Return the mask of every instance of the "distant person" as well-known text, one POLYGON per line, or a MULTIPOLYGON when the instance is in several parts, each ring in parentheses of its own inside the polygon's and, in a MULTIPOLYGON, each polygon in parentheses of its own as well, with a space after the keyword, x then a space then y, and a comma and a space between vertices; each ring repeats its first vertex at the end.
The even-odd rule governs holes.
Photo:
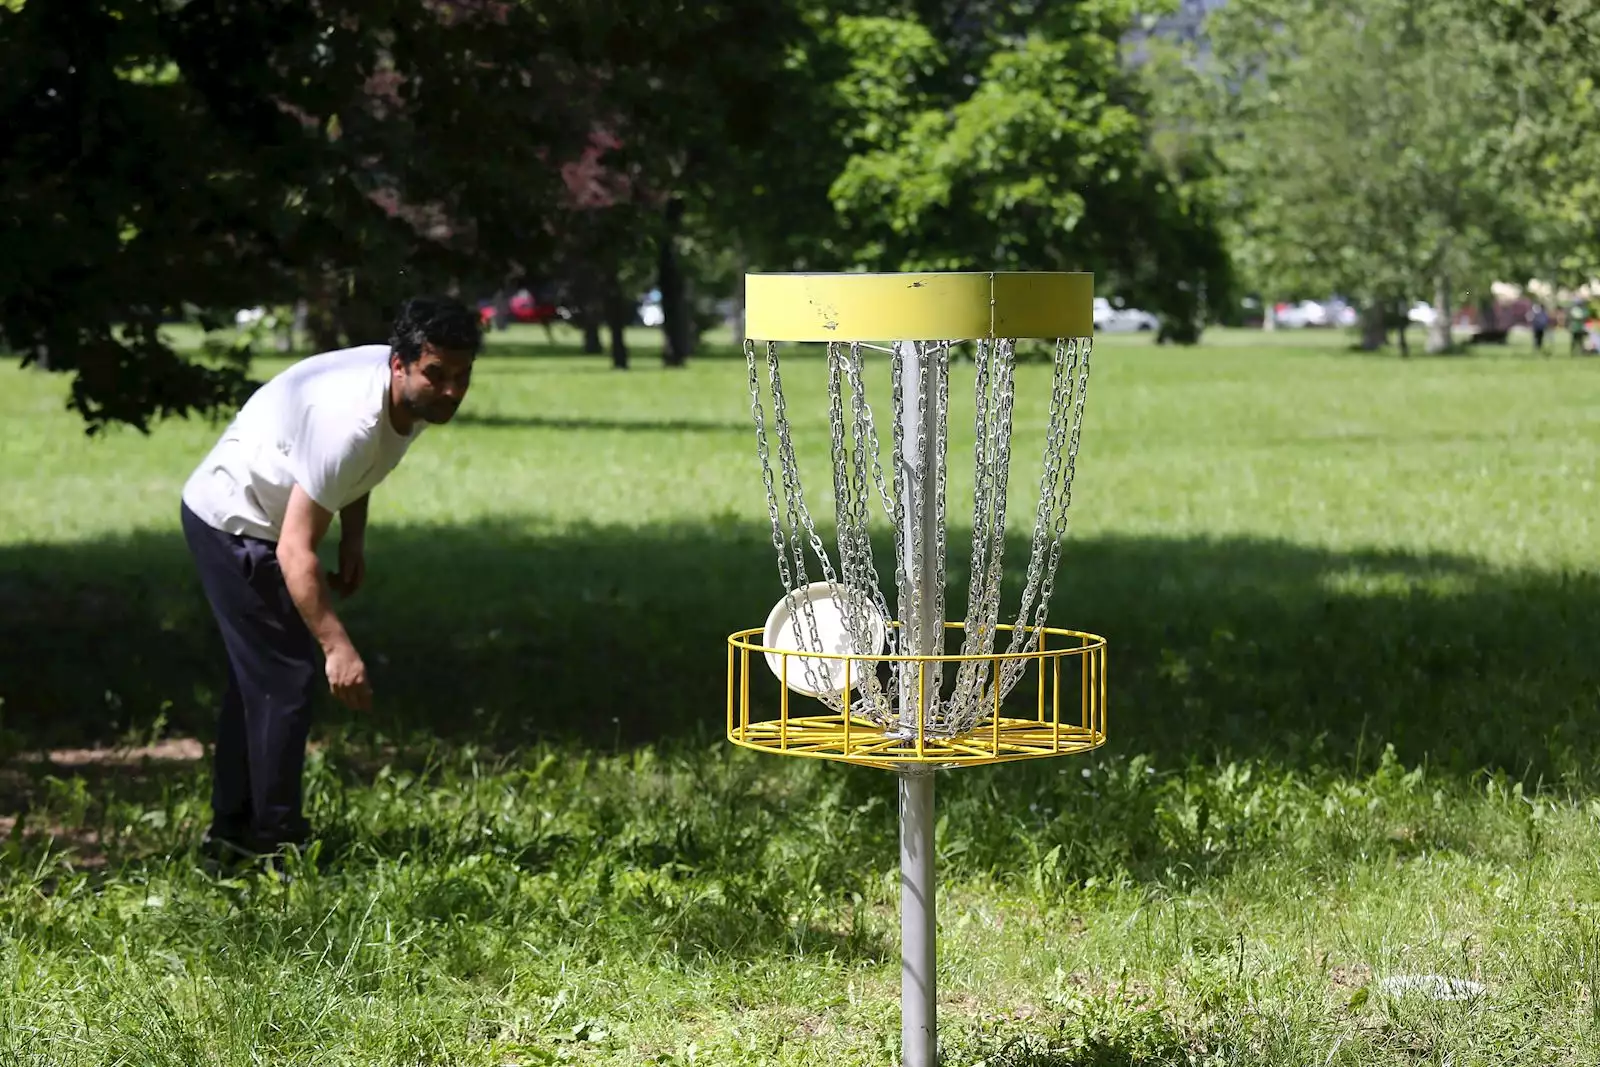
POLYGON ((182 492, 181 525, 226 649, 228 682, 218 718, 211 823, 203 845, 216 858, 244 858, 307 843, 311 831, 302 813, 302 777, 319 649, 331 694, 352 709, 370 709, 372 695, 365 664, 333 608, 329 589, 347 598, 358 590, 365 576, 364 543, 370 493, 397 465, 428 424, 450 422, 467 391, 482 337, 479 313, 451 298, 415 298, 403 306, 387 344, 370 344, 308 357, 266 382, 253 394, 189 478, 182 492), (341 517, 337 572, 323 576, 316 552, 336 513, 341 517))
POLYGON ((1580 355, 1586 350, 1587 332, 1586 322, 1587 314, 1585 306, 1580 303, 1575 305, 1571 308, 1568 318, 1568 327, 1571 338, 1570 354, 1574 356, 1580 355))
POLYGON ((1549 314, 1542 304, 1534 304, 1531 310, 1530 320, 1535 350, 1542 352, 1545 334, 1549 326, 1549 314))

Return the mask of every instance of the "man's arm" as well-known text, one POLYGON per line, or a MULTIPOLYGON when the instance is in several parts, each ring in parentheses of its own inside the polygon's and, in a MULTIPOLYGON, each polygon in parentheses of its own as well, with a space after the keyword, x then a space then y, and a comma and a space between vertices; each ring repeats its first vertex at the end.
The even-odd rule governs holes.
POLYGON ((363 544, 366 531, 370 491, 340 510, 341 541, 352 541, 363 544))
POLYGON ((359 589, 364 580, 364 545, 370 492, 340 510, 340 522, 341 532, 338 556, 338 571, 329 577, 330 585, 343 597, 351 596, 359 589))
POLYGON ((297 484, 291 492, 277 549, 277 558, 292 599, 309 629, 323 650, 330 687, 340 701, 354 708, 370 707, 370 694, 364 664, 332 607, 332 599, 317 556, 317 548, 331 524, 333 514, 316 502, 297 484))

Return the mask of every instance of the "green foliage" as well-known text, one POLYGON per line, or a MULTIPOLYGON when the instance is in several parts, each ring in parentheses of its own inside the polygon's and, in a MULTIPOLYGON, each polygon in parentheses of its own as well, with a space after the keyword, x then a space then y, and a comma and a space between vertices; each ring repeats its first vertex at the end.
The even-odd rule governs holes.
POLYGON ((10 349, 75 374, 72 403, 92 431, 112 421, 146 428, 151 418, 227 411, 248 389, 242 367, 192 361, 162 343, 162 324, 197 313, 203 323, 223 322, 237 308, 309 298, 315 305, 360 304, 346 332, 368 341, 386 327, 385 311, 401 295, 537 252, 548 242, 532 204, 549 199, 560 177, 555 167, 583 130, 557 88, 567 73, 552 44, 575 32, 575 25, 499 4, 494 11, 413 1, 350 0, 339 4, 36 4, 0 13, 0 121, 8 131, 0 193, 0 331, 10 349))
POLYGON ((1600 7, 1586 0, 1563 0, 1534 4, 1517 4, 1499 0, 1482 0, 1468 9, 1501 42, 1499 74, 1515 89, 1516 119, 1500 136, 1500 150, 1489 163, 1507 194, 1516 197, 1530 232, 1528 257, 1542 274, 1563 285, 1581 285, 1592 279, 1594 263, 1600 259, 1600 189, 1594 181, 1595 164, 1600 161, 1600 100, 1595 94, 1593 55, 1600 44, 1600 7))
POLYGON ((78 6, 12 4, 0 10, 0 117, 9 132, 0 199, 0 330, 7 350, 74 377, 71 402, 91 430, 191 414, 225 416, 249 393, 249 345, 218 359, 190 357, 163 343, 163 327, 183 320, 216 330, 240 308, 308 303, 315 347, 381 339, 397 300, 420 289, 458 289, 471 300, 526 283, 553 286, 584 321, 623 324, 658 271, 668 202, 685 206, 677 247, 702 297, 727 295, 745 269, 934 268, 1093 269, 1106 290, 1162 313, 1165 337, 1186 342, 1229 301, 1230 280, 1205 153, 1162 145, 1153 104, 1120 58, 1119 40, 1136 15, 1128 1, 819 4, 804 0, 680 6, 481 4, 458 0, 342 0, 338 3, 120 4, 101 0, 78 6))
POLYGON ((1496 279, 1526 280, 1572 249, 1572 228, 1556 219, 1545 181, 1522 149, 1551 118, 1528 94, 1531 86, 1552 76, 1528 41, 1506 31, 1477 0, 1351 0, 1329 5, 1286 0, 1237 0, 1220 9, 1209 22, 1214 64, 1187 99, 1192 122, 1207 127, 1226 174, 1230 245, 1251 286, 1279 298, 1343 293, 1369 304, 1431 297, 1441 283, 1456 297, 1496 279))
POLYGON ((1093 269, 1105 287, 1164 314, 1174 339, 1192 341, 1208 314, 1205 299, 1226 304, 1230 278, 1206 191, 1193 181, 1194 158, 1152 153, 1149 103, 1121 63, 1117 39, 1132 15, 1117 5, 1066 5, 1024 34, 1000 36, 987 47, 962 55, 913 18, 842 18, 836 38, 852 59, 836 90, 851 119, 847 140, 853 153, 829 190, 860 265, 875 269, 1093 269))

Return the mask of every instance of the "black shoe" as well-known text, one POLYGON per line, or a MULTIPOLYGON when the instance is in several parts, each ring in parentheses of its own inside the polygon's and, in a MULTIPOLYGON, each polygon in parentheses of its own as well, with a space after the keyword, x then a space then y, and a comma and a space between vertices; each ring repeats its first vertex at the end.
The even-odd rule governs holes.
POLYGON ((256 859, 260 853, 253 845, 248 835, 219 830, 215 827, 206 829, 200 845, 201 853, 212 859, 232 861, 246 861, 256 859))
POLYGON ((263 855, 254 845, 246 835, 237 835, 211 828, 203 835, 200 845, 200 851, 208 871, 213 875, 231 875, 243 868, 257 863, 263 855))
POLYGON ((246 873, 269 873, 285 885, 292 881, 292 877, 284 867, 285 849, 298 846, 292 843, 276 847, 248 839, 240 841, 207 831, 202 840, 201 849, 207 871, 213 876, 228 877, 246 873))

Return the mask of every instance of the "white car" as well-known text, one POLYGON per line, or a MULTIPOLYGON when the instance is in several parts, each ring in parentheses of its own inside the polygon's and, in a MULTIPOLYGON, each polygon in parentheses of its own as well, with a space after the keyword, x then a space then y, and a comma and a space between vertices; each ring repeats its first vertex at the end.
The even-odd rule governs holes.
POLYGON ((1127 308, 1114 308, 1106 298, 1095 298, 1093 302, 1093 319, 1096 332, 1101 333, 1152 331, 1159 329, 1159 320, 1155 315, 1139 309, 1127 308))
POLYGON ((1277 305, 1274 312, 1276 325, 1281 328, 1325 327, 1329 322, 1329 313, 1326 306, 1316 301, 1306 300, 1295 304, 1277 305))

